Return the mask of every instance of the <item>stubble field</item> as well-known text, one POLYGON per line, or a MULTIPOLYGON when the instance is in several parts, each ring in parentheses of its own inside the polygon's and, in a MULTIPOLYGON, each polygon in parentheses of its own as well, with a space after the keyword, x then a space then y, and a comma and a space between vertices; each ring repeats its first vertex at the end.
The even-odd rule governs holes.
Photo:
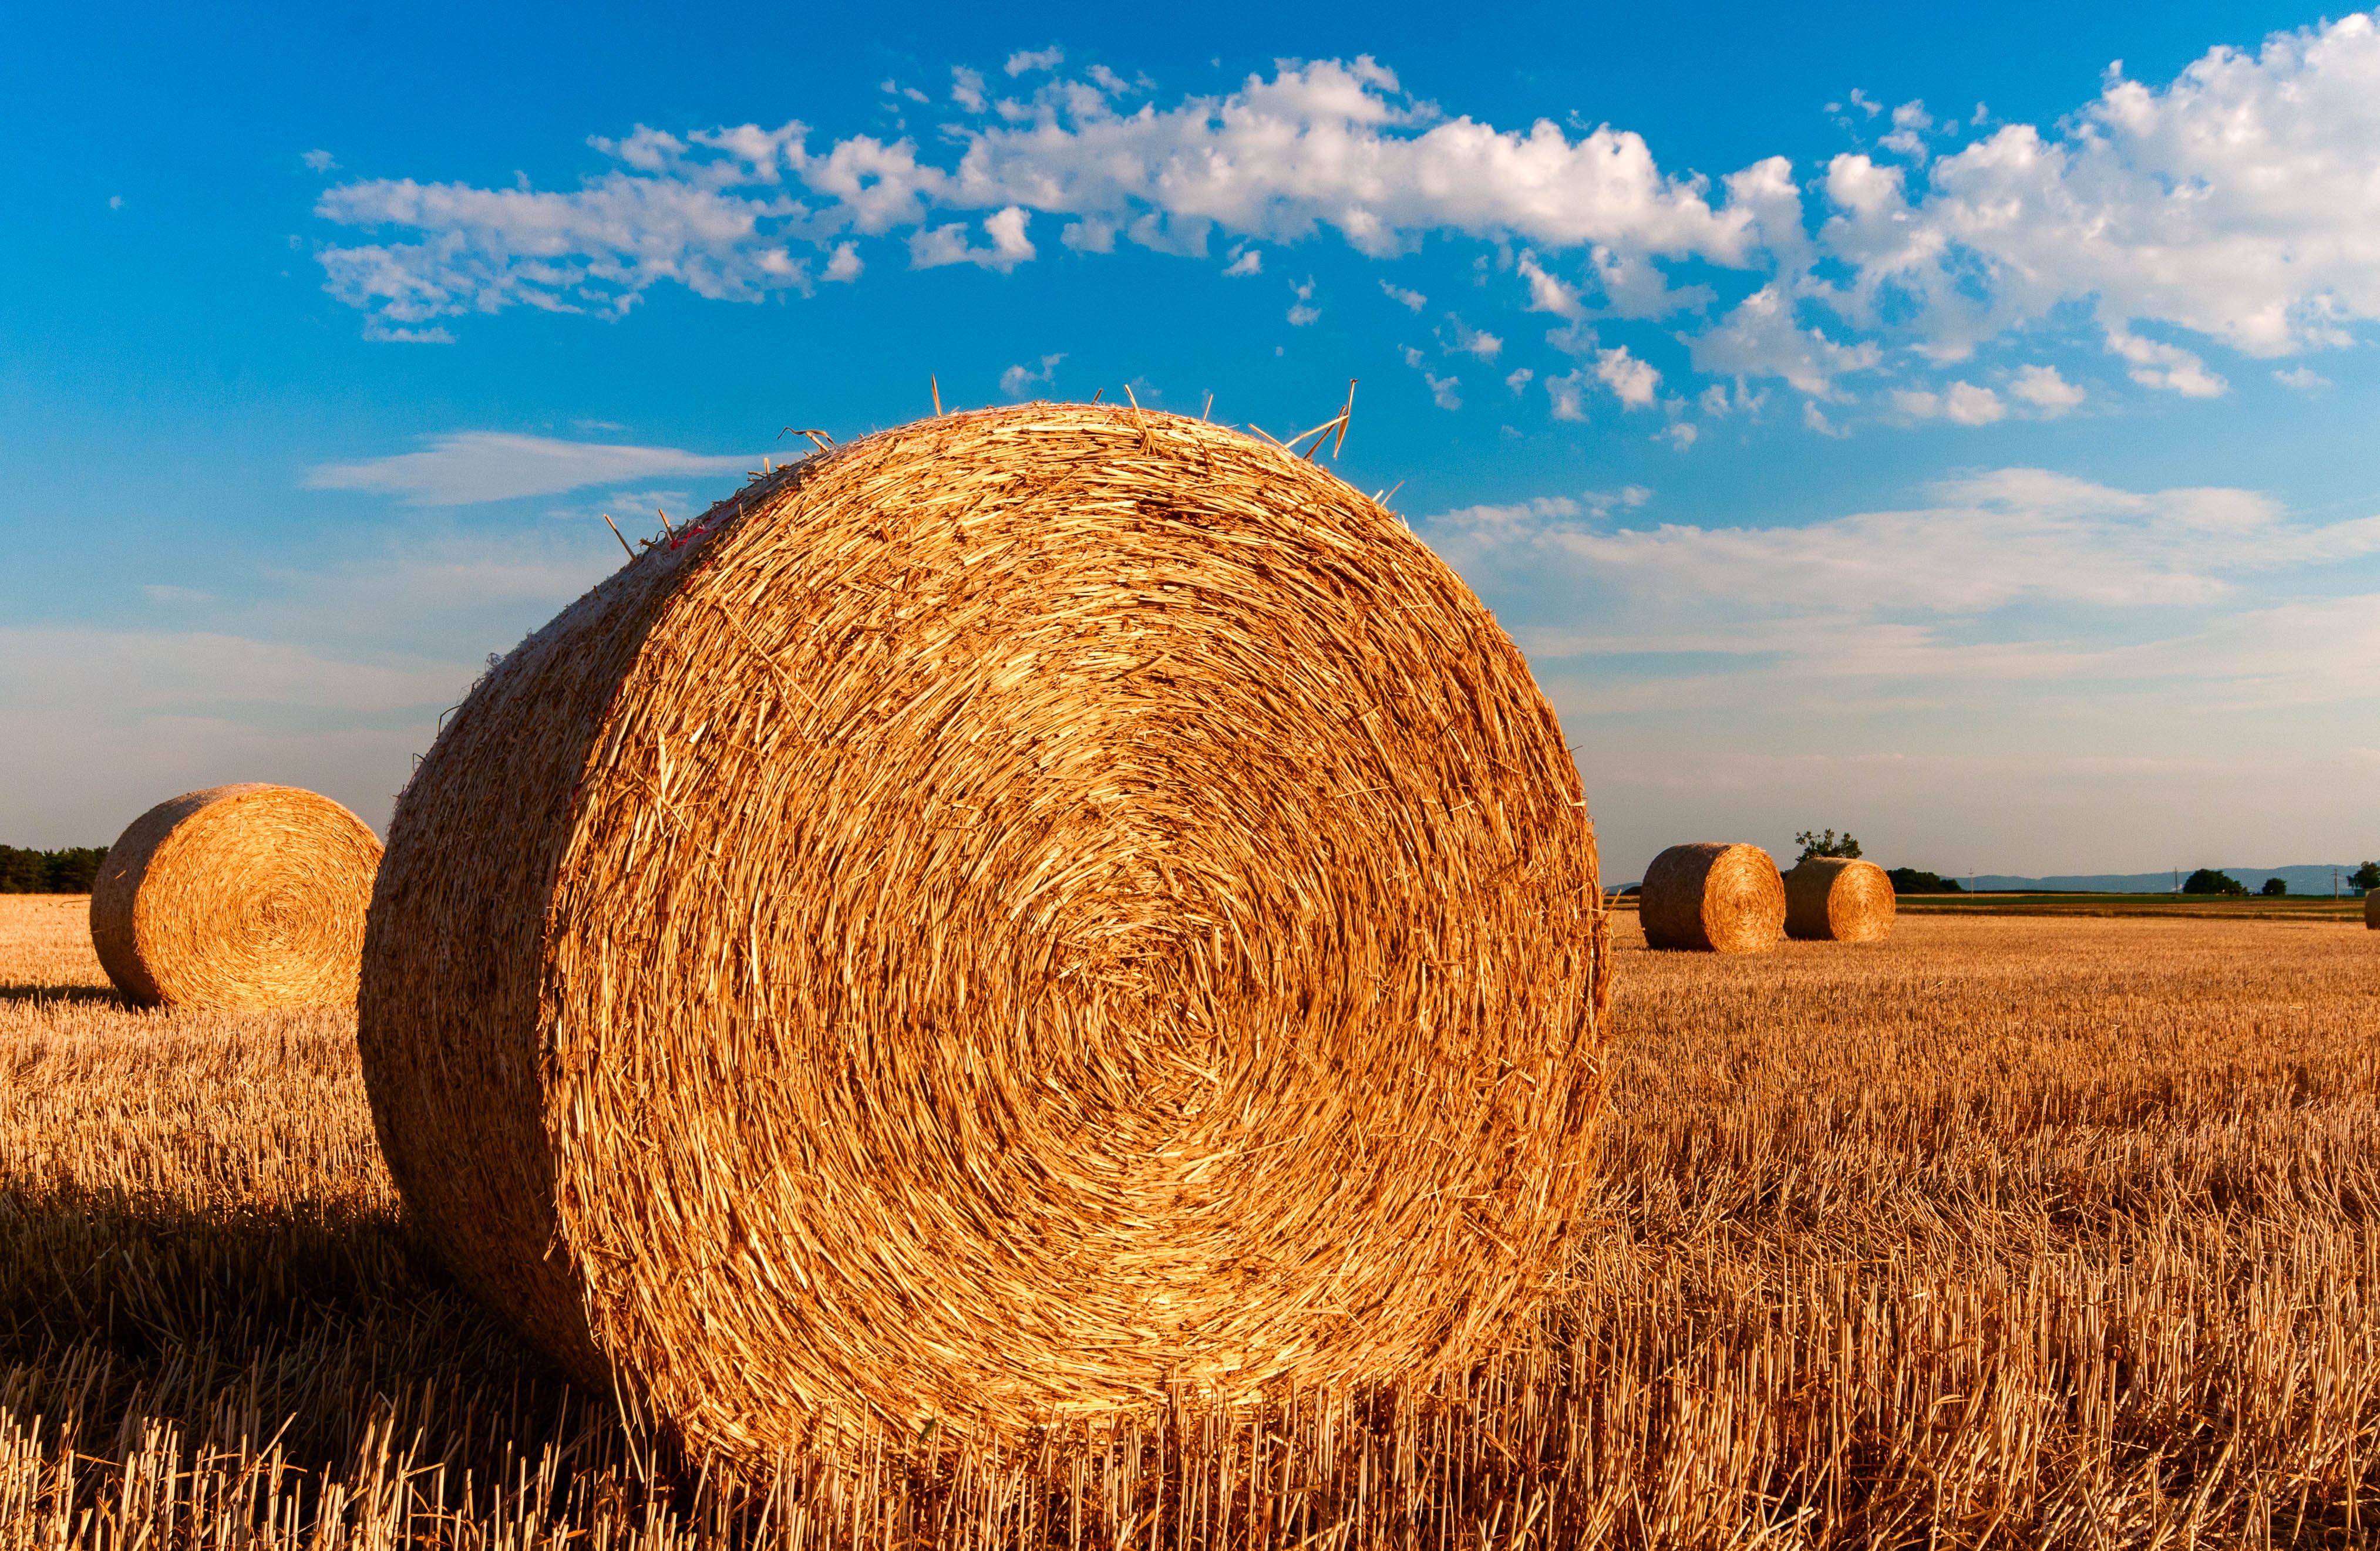
POLYGON ((456 1292, 405 1224, 375 1150, 346 1014, 171 1015, 128 1012, 103 988, 78 899, 0 896, 0 1545, 67 1547, 625 1545, 1679 1546, 2364 1545, 2380 1535, 2380 934, 2333 922, 1907 917, 1879 948, 1791 944, 1753 959, 1647 953, 1624 915, 1609 1112, 1589 1166, 1603 1179, 1600 1221, 1540 1337, 1448 1392, 1287 1397, 1258 1417, 1178 1413, 1161 1426, 1054 1433, 1032 1458, 991 1460, 960 1438, 901 1439, 840 1473, 796 1460, 766 1495, 705 1477, 620 1420, 613 1396, 577 1394, 456 1292))

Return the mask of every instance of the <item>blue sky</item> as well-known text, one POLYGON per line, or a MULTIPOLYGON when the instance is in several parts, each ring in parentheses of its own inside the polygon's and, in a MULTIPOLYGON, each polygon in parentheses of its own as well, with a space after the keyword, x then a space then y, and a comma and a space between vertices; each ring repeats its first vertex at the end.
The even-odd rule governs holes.
POLYGON ((2380 25, 2266 6, 1719 8, 1681 24, 1638 6, 1451 27, 1442 7, 1047 14, 917 7, 888 21, 771 7, 393 8, 350 6, 16 18, 0 66, 0 840, 39 845, 103 842, 153 800, 222 780, 284 779, 335 794, 374 823, 475 673, 618 561, 603 511, 644 526, 726 491, 794 424, 849 436, 951 404, 1117 394, 1283 433, 1326 418, 1360 378, 1342 474, 1391 502, 1480 591, 1526 650, 1576 745, 1614 882, 1677 839, 1746 839, 1789 852, 1794 829, 1851 826, 1887 864, 2030 873, 2332 861, 2380 854, 2380 25))

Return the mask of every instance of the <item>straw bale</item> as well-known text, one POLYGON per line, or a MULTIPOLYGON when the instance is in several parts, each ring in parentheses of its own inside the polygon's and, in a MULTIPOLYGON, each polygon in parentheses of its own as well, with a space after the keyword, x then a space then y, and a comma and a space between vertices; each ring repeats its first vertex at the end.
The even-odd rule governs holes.
POLYGON ((1786 933, 1796 939, 1849 942, 1881 942, 1891 933, 1897 904, 1889 875, 1874 864, 1852 858, 1810 857, 1784 874, 1786 933))
POLYGON ((1746 843, 1694 842, 1671 847, 1659 854, 1645 872, 1639 902, 1640 921, 1649 947, 1726 952, 1762 952, 1774 946, 1782 932, 1786 912, 1785 888, 1773 860, 1762 848, 1746 843))
POLYGON ((2380 929, 2380 890, 2367 891, 2364 899, 2364 921, 2367 928, 2380 929))
POLYGON ((398 1187, 462 1279, 587 1382, 616 1385, 707 1459, 759 1469, 788 1448, 840 1448, 868 1434, 1020 1441, 1047 1421, 1440 1372, 1506 1342, 1560 1275, 1591 1171, 1578 1166, 1599 1099, 1608 927, 1576 768, 1518 651, 1457 577, 1388 512, 1312 465, 1219 425, 1126 408, 1038 405, 922 420, 761 479, 625 567, 503 660, 454 717, 399 801, 368 932, 359 1035, 377 1124, 398 1187))
POLYGON ((338 802, 303 789, 266 783, 237 783, 191 792, 157 806, 132 821, 103 859, 90 902, 91 937, 100 960, 120 993, 136 1004, 252 1010, 348 1002, 355 996, 367 909, 382 848, 370 828, 338 802))

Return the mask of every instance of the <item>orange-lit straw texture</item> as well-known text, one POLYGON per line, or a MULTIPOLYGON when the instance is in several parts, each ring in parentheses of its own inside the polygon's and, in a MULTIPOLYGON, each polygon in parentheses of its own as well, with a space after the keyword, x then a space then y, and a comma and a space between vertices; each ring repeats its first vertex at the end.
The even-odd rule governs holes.
POLYGON ((1393 515, 1308 461, 1212 423, 1125 408, 1035 405, 923 420, 779 470, 646 551, 503 660, 452 720, 399 803, 366 944, 359 1037, 378 1128, 398 1188, 461 1278, 581 1377, 622 1389, 706 1456, 752 1467, 844 1437, 1021 1439, 1040 1423, 1445 1373, 1502 1348, 1560 1278, 1583 1219, 1609 975, 1591 825, 1560 728, 1515 648, 1478 601, 1393 515))
POLYGON ((296 787, 244 782, 189 793, 159 805, 134 820, 106 854, 90 901, 92 945, 116 988, 134 1004, 258 1011, 353 1001, 367 909, 381 853, 380 841, 358 817, 334 800, 296 787))

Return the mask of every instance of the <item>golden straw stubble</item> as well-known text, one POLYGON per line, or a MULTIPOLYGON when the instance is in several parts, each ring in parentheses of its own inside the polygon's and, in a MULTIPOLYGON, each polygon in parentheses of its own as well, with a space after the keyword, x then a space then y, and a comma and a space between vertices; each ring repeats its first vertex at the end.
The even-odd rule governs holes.
POLYGON ((1854 942, 1879 942, 1889 936, 1896 917, 1897 904, 1890 878, 1879 866, 1859 859, 1811 856, 1785 874, 1786 933, 1796 939, 1854 942))
POLYGON ((256 1010, 350 1002, 355 995, 367 909, 382 848, 364 821, 333 799, 297 787, 241 782, 185 794, 155 806, 133 821, 105 854, 90 900, 92 943, 109 977, 127 999, 140 1005, 256 1010))
POLYGON ((1587 1207, 1586 1139, 1599 1101, 1608 927, 1576 767, 1517 649, 1458 578, 1389 513, 1323 471, 1221 426, 1120 408, 1038 405, 919 421, 766 478, 628 565, 504 660, 452 720, 400 800, 370 920, 359 1037, 378 1128, 398 1188, 462 1279, 589 1383, 618 1383, 705 1456, 760 1472, 786 1448, 969 1433, 993 1447, 1065 1416, 1158 1412, 1180 1390, 1232 1404, 1273 1389, 1427 1377, 1512 1339, 1561 1274, 1587 1207))
POLYGON ((1640 920, 1649 948, 1731 952, 1763 951, 1774 946, 1782 932, 1786 911, 1785 889, 1773 860, 1763 848, 1746 843, 1693 842, 1667 848, 1648 866, 1642 883, 1639 902, 1640 920))

